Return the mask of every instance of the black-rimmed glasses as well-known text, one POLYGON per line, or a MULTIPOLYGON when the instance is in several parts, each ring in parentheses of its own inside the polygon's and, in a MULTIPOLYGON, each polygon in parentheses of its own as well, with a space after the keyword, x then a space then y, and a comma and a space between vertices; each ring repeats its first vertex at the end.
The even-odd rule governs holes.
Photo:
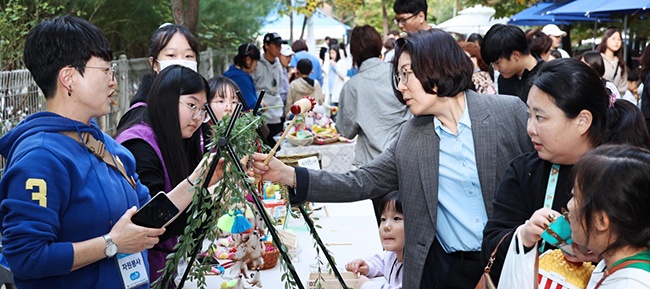
POLYGON ((399 25, 401 23, 403 25, 410 19, 411 19, 418 15, 418 13, 415 13, 408 17, 399 19, 398 18, 394 18, 393 21, 396 25, 399 25))

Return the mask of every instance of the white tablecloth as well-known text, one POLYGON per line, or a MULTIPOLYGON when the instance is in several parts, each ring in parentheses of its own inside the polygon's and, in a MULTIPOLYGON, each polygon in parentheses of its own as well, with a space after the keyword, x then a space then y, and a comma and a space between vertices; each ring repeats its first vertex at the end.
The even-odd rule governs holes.
POLYGON ((277 153, 278 156, 311 153, 320 153, 322 165, 322 169, 327 171, 339 173, 344 173, 352 169, 352 163, 354 159, 356 142, 346 143, 341 142, 337 143, 322 145, 295 146, 288 142, 284 142, 281 148, 277 153))

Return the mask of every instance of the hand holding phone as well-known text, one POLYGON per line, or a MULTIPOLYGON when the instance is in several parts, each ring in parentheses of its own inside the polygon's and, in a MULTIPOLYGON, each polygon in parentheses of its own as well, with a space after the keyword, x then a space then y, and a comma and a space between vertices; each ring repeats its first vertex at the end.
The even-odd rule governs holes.
POLYGON ((161 191, 152 198, 132 216, 131 221, 137 225, 150 228, 163 228, 167 226, 176 218, 180 211, 173 203, 165 193, 161 191))

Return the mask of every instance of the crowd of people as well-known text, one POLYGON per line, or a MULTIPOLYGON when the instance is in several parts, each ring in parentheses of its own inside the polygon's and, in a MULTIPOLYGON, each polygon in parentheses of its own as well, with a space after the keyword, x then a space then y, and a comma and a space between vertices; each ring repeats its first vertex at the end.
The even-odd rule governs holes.
MULTIPOLYGON (((209 158, 210 118, 205 106, 209 106, 219 122, 241 103, 251 110, 258 102, 263 106, 265 143, 273 147, 286 119, 296 117, 287 109, 302 96, 312 96, 319 106, 337 106, 336 127, 343 137, 356 138, 354 168, 346 174, 288 166, 274 157, 265 165, 266 153, 252 155, 249 174, 289 186, 292 206, 308 202, 348 202, 372 198, 384 252, 348 263, 345 269, 362 275, 354 288, 475 288, 490 258, 492 280, 498 285, 505 260, 512 257, 510 243, 521 244, 526 252, 557 249, 541 237, 552 221, 567 207, 573 241, 572 252, 563 251, 567 261, 597 263, 587 288, 650 288, 650 193, 650 119, 650 49, 644 49, 639 69, 633 69, 623 60, 621 30, 609 27, 597 49, 573 57, 560 44, 566 33, 553 24, 525 32, 517 26, 496 24, 483 36, 475 34, 461 40, 428 24, 426 0, 395 0, 393 21, 401 31, 383 39, 374 26, 354 26, 347 44, 329 37, 319 57, 311 52, 303 39, 289 45, 278 33, 265 34, 260 44, 242 43, 227 72, 208 81, 196 72, 200 63, 197 39, 182 25, 163 24, 151 35, 149 59, 150 67, 112 137, 102 132, 93 118, 109 114, 116 84, 111 50, 105 35, 91 22, 69 15, 42 21, 26 37, 24 62, 45 96, 48 110, 34 114, 0 138, 0 153, 8 161, 0 183, 0 215, 2 222, 2 255, 11 269, 17 288, 147 288, 162 275, 165 262, 186 227, 193 189, 209 158), (155 194, 162 191, 182 213, 165 228, 150 228, 134 225, 130 218, 155 194), (139 273, 136 278, 120 274, 125 261, 139 273)), ((210 184, 224 176, 220 165, 210 184)))

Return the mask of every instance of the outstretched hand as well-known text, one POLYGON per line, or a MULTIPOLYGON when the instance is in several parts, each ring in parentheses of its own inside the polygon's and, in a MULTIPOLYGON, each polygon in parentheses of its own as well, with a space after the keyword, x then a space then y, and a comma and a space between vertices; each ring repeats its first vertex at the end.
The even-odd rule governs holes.
POLYGON ((255 153, 253 156, 253 164, 251 170, 247 173, 251 176, 259 175, 263 178, 261 179, 270 181, 283 183, 290 186, 295 186, 294 180, 295 172, 294 168, 284 164, 283 162, 273 156, 266 166, 264 162, 268 155, 267 154, 255 153))

